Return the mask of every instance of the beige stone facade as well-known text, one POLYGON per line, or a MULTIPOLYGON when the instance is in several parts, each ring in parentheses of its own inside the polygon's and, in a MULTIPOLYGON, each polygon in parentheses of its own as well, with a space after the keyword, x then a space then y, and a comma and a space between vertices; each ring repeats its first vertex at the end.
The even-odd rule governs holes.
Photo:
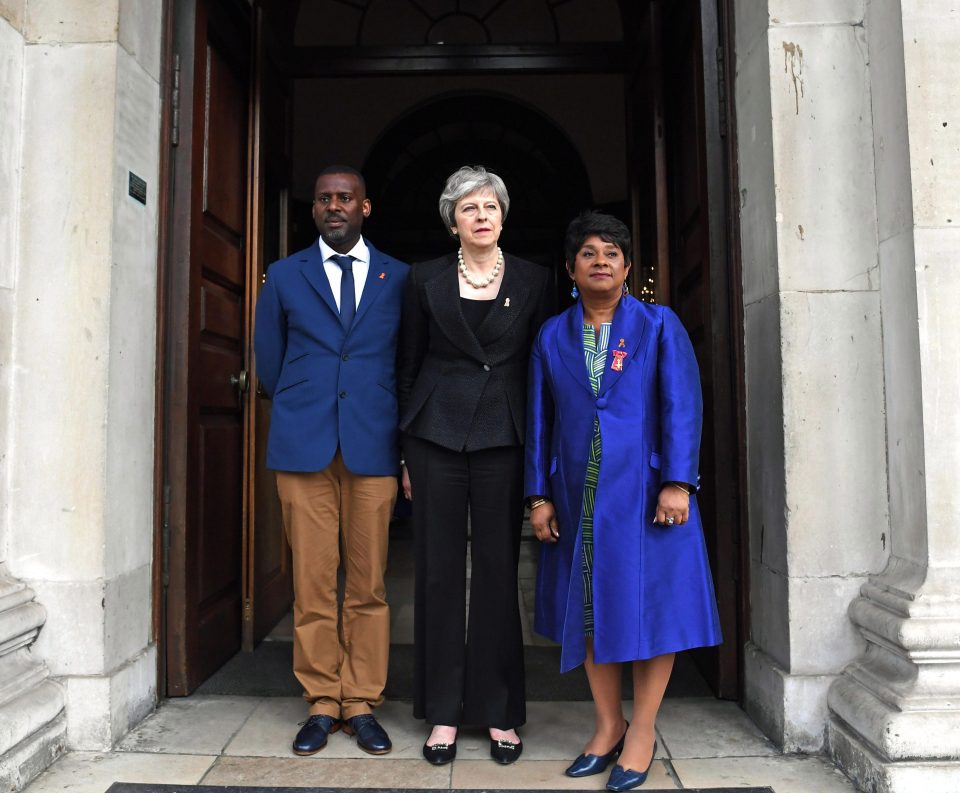
MULTIPOLYGON (((752 633, 745 651, 745 711, 786 752, 826 753, 866 791, 943 793, 960 790, 960 451, 960 188, 960 7, 943 0, 736 0, 736 101, 743 293, 752 633)), ((152 623, 154 426, 162 26, 160 2, 0 1, 0 544, 0 789, 17 791, 65 749, 109 749, 156 704, 157 662, 152 623), (130 172, 147 181, 146 205, 127 195, 130 172)))

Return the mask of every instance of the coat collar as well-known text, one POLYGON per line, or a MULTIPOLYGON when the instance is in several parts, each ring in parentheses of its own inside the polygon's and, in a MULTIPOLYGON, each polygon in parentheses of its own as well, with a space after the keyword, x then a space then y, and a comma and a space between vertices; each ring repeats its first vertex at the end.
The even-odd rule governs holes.
POLYGON ((487 356, 483 348, 501 338, 521 314, 521 310, 530 297, 530 289, 519 270, 520 264, 512 256, 505 256, 504 276, 497 296, 489 312, 475 334, 467 323, 460 306, 459 275, 455 256, 450 255, 439 273, 425 283, 424 291, 435 320, 448 339, 465 353, 481 362, 486 362, 487 356))
POLYGON ((360 322, 369 310, 371 305, 375 302, 384 291, 385 286, 392 273, 392 267, 388 258, 374 247, 367 239, 366 242, 370 256, 368 273, 363 287, 360 302, 350 330, 360 322))
MULTIPOLYGON (((394 274, 394 268, 389 258, 377 250, 369 241, 365 240, 370 256, 368 273, 363 288, 359 305, 351 327, 351 333, 383 292, 388 279, 394 274)), ((319 246, 316 242, 303 252, 301 259, 301 271, 304 277, 339 321, 340 316, 330 283, 324 270, 322 253, 319 246)))
MULTIPOLYGON (((604 395, 614 387, 628 368, 635 363, 637 351, 649 324, 633 297, 625 296, 618 305, 613 318, 606 364, 598 396, 604 395), (615 351, 624 355, 614 355, 615 351)), ((559 356, 572 377, 593 397, 593 393, 588 376, 583 349, 583 304, 579 301, 566 311, 561 329, 558 335, 559 356)))
POLYGON ((323 268, 323 259, 319 246, 316 242, 305 250, 300 258, 301 272, 304 277, 339 321, 339 311, 328 279, 323 268))

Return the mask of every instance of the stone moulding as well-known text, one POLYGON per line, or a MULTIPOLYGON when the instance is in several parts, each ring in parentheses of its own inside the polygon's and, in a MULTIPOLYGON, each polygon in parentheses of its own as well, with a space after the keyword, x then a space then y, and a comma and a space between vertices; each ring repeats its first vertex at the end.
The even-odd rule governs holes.
POLYGON ((960 791, 960 587, 954 570, 932 568, 920 575, 908 564, 896 559, 886 573, 865 584, 849 608, 849 615, 868 643, 864 655, 845 669, 827 694, 831 716, 827 735, 833 757, 865 790, 887 793, 922 789, 908 786, 922 781, 924 793, 960 791))
POLYGON ((64 694, 60 685, 50 679, 47 667, 32 657, 30 647, 45 621, 46 613, 44 607, 35 601, 33 590, 8 574, 4 565, 0 564, 0 790, 19 791, 63 751, 65 740, 64 694))

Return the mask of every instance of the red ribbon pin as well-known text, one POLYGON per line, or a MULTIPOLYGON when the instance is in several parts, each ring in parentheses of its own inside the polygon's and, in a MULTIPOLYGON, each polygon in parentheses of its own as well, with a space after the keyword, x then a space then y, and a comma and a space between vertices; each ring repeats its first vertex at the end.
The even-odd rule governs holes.
POLYGON ((614 359, 611 365, 612 370, 617 371, 622 371, 623 367, 623 360, 627 357, 627 352, 619 349, 612 352, 614 359))

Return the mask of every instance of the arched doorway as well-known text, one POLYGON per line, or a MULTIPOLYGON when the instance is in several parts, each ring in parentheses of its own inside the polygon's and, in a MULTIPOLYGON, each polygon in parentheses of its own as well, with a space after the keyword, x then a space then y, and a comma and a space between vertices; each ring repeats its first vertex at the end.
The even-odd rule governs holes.
POLYGON ((592 205, 591 183, 579 152, 553 120, 509 96, 470 94, 437 98, 408 112, 384 132, 373 146, 362 169, 368 181, 368 191, 377 209, 366 227, 372 239, 388 240, 393 254, 406 261, 422 261, 451 251, 452 242, 439 220, 437 202, 447 177, 462 164, 481 164, 503 177, 512 201, 500 243, 513 254, 555 269, 562 261, 563 228, 575 213, 592 205))
MULTIPOLYGON (((307 210, 317 168, 336 161, 364 167, 376 210, 364 231, 384 250, 416 262, 452 248, 435 206, 445 177, 459 165, 480 162, 500 172, 513 197, 503 243, 512 253, 557 267, 563 230, 571 215, 589 204, 603 207, 633 222, 637 255, 635 293, 656 273, 658 297, 675 305, 698 346, 708 408, 704 433, 717 441, 705 444, 701 464, 712 533, 707 537, 718 585, 727 641, 720 655, 701 664, 721 696, 736 697, 746 610, 743 528, 737 502, 740 464, 735 397, 737 327, 728 307, 739 305, 736 276, 729 271, 723 241, 723 159, 717 95, 717 8, 707 0, 602 0, 479 0, 469 3, 452 0, 274 0, 250 4, 237 0, 204 0, 233 21, 252 11, 254 79, 244 96, 251 99, 250 189, 247 195, 250 227, 245 292, 235 301, 249 331, 252 304, 266 263, 312 242, 315 232, 307 210)), ((206 497, 203 484, 182 475, 193 451, 188 417, 170 421, 171 565, 185 584, 170 587, 168 603, 179 597, 186 605, 169 613, 166 645, 185 692, 205 674, 190 640, 203 629, 196 616, 225 585, 215 556, 193 553, 208 529, 230 533, 237 527, 211 509, 211 527, 201 526, 186 506, 206 497)), ((255 450, 263 447, 269 407, 256 396, 240 396, 245 403, 244 474, 236 483, 244 505, 244 581, 231 576, 229 594, 243 603, 245 634, 252 645, 269 625, 257 612, 284 580, 284 549, 269 502, 271 483, 255 450)), ((196 376, 178 338, 171 343, 171 368, 183 390, 167 395, 175 407, 196 376)), ((179 327, 198 327, 200 299, 189 299, 195 286, 184 278, 179 327)), ((186 69, 183 88, 203 110, 204 81, 186 69)), ((179 15, 191 19, 193 4, 178 0, 179 15)), ((231 388, 221 398, 232 406, 238 397, 231 388)), ((229 496, 211 491, 211 504, 229 496)))

